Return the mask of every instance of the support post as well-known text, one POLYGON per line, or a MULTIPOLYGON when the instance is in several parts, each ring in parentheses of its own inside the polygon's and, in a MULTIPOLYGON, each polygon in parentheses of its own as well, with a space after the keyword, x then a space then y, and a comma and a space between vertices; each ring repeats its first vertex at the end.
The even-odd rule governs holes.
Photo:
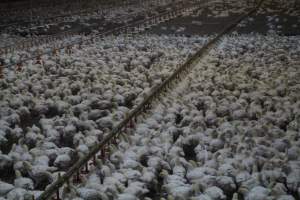
POLYGON ((80 183, 80 174, 78 170, 75 175, 75 178, 73 178, 73 183, 80 183))

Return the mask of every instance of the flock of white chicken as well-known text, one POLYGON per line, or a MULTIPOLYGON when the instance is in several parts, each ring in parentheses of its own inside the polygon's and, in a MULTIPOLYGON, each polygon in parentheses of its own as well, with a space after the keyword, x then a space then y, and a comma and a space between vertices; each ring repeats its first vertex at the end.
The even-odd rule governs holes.
MULTIPOLYGON (((166 93, 161 102, 156 102, 154 108, 128 134, 123 134, 117 146, 112 143, 109 147, 109 156, 105 159, 96 159, 96 166, 79 186, 71 185, 62 189, 63 199, 76 200, 113 199, 126 200, 151 199, 186 200, 223 200, 227 199, 264 200, 296 200, 300 198, 300 66, 300 36, 286 37, 272 34, 264 36, 252 34, 226 36, 217 47, 211 51, 173 91, 166 93)), ((110 36, 81 44, 52 56, 45 55, 38 60, 28 61, 17 69, 13 67, 5 68, 0 83, 0 200, 31 200, 32 196, 38 197, 45 188, 73 165, 77 159, 87 154, 90 148, 100 141, 136 105, 142 101, 145 95, 155 86, 171 75, 175 68, 204 45, 211 37, 162 36, 141 34, 133 37, 124 35, 110 36)), ((29 51, 17 51, 4 57, 5 63, 12 63, 32 55, 39 49, 45 50, 50 49, 46 43, 29 51)), ((57 46, 70 41, 62 40, 52 44, 57 46)), ((111 20, 117 17, 111 12, 111 20)))
POLYGON ((225 199, 266 200, 294 200, 300 198, 300 84, 299 80, 300 74, 299 66, 300 60, 300 36, 293 37, 250 35, 226 37, 218 47, 202 60, 184 80, 171 92, 166 94, 162 101, 156 104, 150 115, 146 116, 133 132, 127 135, 117 146, 111 145, 109 160, 98 160, 96 168, 80 187, 71 186, 71 190, 65 194, 64 199, 115 199, 124 200, 147 199, 172 199, 219 200, 225 199))
POLYGON ((4 78, 0 80, 0 146, 1 150, 0 157, 0 195, 11 200, 18 199, 28 193, 38 195, 38 190, 44 190, 46 185, 53 181, 59 171, 67 170, 79 157, 87 153, 90 147, 101 140, 111 129, 131 108, 142 100, 144 95, 154 86, 170 75, 177 65, 183 62, 190 55, 206 43, 207 38, 145 35, 133 37, 123 36, 111 36, 90 44, 83 44, 80 49, 74 48, 71 54, 60 54, 55 57, 43 56, 41 64, 34 61, 28 63, 18 72, 12 69, 5 69, 4 78))

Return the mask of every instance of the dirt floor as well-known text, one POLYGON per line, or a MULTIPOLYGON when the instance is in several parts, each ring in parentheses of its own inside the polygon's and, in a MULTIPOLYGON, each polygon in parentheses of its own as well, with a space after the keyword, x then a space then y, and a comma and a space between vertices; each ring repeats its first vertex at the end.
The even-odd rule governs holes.
MULTIPOLYGON (((202 9, 200 13, 194 13, 194 16, 188 16, 177 18, 161 24, 155 27, 152 27, 149 31, 149 33, 160 34, 165 34, 200 35, 207 35, 217 33, 221 31, 225 24, 227 24, 234 20, 243 13, 223 12, 221 17, 216 17, 210 10, 206 9, 202 9)), ((252 16, 244 21, 236 30, 236 32, 241 34, 254 33, 266 34, 269 33, 275 33, 285 35, 300 35, 300 15, 296 16, 290 15, 284 12, 279 12, 277 11, 263 14, 259 13, 252 16)))
MULTIPOLYGON (((207 7, 207 5, 191 14, 193 15, 179 17, 151 28, 147 33, 160 35, 163 34, 190 35, 209 35, 217 33, 223 29, 225 25, 231 22, 251 8, 250 4, 248 8, 244 8, 246 5, 230 7, 230 4, 225 6, 221 4, 218 4, 207 7)), ((259 13, 253 15, 240 24, 236 31, 236 32, 241 34, 250 33, 258 33, 262 34, 275 33, 285 35, 300 35, 300 11, 295 12, 291 9, 282 9, 279 7, 271 7, 270 6, 261 8, 259 13)), ((103 31, 108 30, 123 25, 123 23, 117 21, 109 22, 98 16, 67 22, 62 22, 54 24, 49 24, 46 29, 45 26, 37 27, 35 29, 31 29, 30 33, 36 35, 52 35, 68 31, 80 33, 89 33, 94 30, 103 31)), ((17 29, 13 27, 10 27, 10 34, 18 36, 23 36, 25 40, 29 35, 29 30, 25 28, 28 24, 24 23, 24 27, 17 29)), ((161 7, 156 10, 157 13, 163 12, 167 9, 174 9, 179 6, 174 5, 170 7, 161 7)), ((144 19, 145 15, 141 14, 142 15, 133 16, 129 21, 135 21, 144 19)), ((5 44, 1 44, 0 46, 5 46, 5 44)))
MULTIPOLYGON (((51 35, 66 31, 78 32, 79 33, 84 32, 89 33, 93 30, 107 30, 119 26, 124 25, 124 16, 119 16, 120 20, 116 20, 115 22, 107 22, 100 14, 91 14, 91 12, 89 16, 85 15, 79 15, 75 18, 81 18, 76 20, 72 20, 64 21, 61 17, 57 17, 59 22, 53 22, 49 23, 43 20, 39 20, 32 23, 24 16, 24 18, 20 17, 18 19, 6 17, 7 18, 0 18, 0 33, 8 32, 14 34, 22 36, 26 36, 30 32, 36 35, 51 35)), ((154 14, 151 12, 159 13, 166 12, 166 10, 175 9, 179 6, 174 4, 175 5, 170 5, 159 7, 152 11, 148 13, 149 16, 154 14)), ((134 21, 141 20, 145 18, 145 13, 141 13, 137 14, 132 12, 132 16, 128 17, 128 23, 134 21)))

